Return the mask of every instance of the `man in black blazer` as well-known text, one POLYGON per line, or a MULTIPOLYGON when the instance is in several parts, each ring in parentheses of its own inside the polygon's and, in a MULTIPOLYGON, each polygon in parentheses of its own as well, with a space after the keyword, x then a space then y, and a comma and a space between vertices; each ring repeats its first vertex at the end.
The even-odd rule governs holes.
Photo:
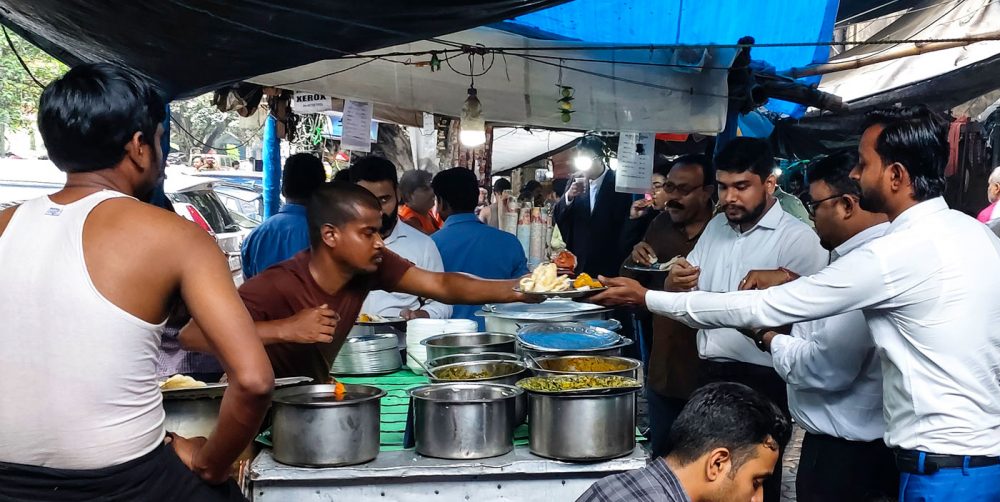
POLYGON ((598 275, 617 276, 621 265, 629 251, 622 246, 621 236, 629 217, 629 210, 633 200, 632 194, 619 193, 615 191, 615 174, 608 166, 607 159, 603 152, 603 142, 597 137, 585 137, 577 147, 581 157, 593 159, 589 166, 577 165, 579 173, 554 208, 554 219, 568 248, 578 259, 576 273, 586 272, 596 279, 598 275))

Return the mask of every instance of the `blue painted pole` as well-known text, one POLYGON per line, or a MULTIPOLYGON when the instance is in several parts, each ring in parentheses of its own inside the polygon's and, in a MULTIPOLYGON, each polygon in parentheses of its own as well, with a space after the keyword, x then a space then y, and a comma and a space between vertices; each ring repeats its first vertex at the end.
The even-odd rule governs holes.
POLYGON ((727 110, 726 123, 724 130, 717 135, 714 150, 713 157, 717 155, 724 148, 727 143, 736 137, 739 124, 739 119, 740 113, 736 106, 732 103, 730 103, 727 110))
MULTIPOLYGON (((161 160, 161 169, 165 169, 167 162, 166 160, 170 150, 170 110, 169 103, 166 105, 165 118, 162 123, 163 133, 161 140, 162 159, 161 160)), ((149 202, 154 205, 172 211, 173 209, 172 203, 165 193, 163 180, 160 180, 150 196, 149 202)))
POLYGON ((262 150, 263 172, 263 192, 264 214, 265 219, 277 213, 280 207, 281 175, 280 140, 277 134, 276 119, 268 114, 264 128, 262 150))

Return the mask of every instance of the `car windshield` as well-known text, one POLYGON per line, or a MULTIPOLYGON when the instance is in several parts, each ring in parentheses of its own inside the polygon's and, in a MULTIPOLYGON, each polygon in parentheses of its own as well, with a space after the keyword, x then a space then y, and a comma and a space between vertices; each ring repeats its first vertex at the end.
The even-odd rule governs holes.
POLYGON ((173 202, 188 203, 195 207, 207 221, 215 233, 227 233, 240 231, 241 227, 235 220, 216 194, 210 190, 195 190, 168 194, 173 202))

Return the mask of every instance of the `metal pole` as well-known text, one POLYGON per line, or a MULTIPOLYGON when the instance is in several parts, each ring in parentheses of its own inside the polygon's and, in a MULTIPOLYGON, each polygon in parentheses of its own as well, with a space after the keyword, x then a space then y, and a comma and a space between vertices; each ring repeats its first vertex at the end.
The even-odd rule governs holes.
POLYGON ((277 213, 280 207, 281 179, 280 140, 277 133, 276 119, 268 114, 264 129, 262 147, 263 173, 263 191, 264 213, 265 219, 277 213))

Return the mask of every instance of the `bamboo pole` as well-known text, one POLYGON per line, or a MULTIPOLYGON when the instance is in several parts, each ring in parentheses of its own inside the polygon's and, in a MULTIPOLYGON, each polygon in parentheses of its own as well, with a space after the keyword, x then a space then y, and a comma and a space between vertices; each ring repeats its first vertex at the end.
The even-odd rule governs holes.
POLYGON ((894 49, 882 54, 871 57, 841 62, 834 62, 789 69, 779 74, 794 78, 821 75, 864 67, 875 64, 918 55, 965 46, 984 41, 995 41, 1000 35, 1000 31, 973 36, 964 41, 921 44, 894 49))

